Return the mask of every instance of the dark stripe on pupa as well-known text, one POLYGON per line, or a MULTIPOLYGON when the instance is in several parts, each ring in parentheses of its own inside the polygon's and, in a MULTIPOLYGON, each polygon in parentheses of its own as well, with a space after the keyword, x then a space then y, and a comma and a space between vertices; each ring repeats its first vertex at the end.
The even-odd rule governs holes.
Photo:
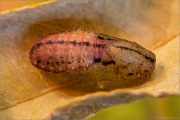
POLYGON ((156 60, 146 55, 144 55, 139 51, 126 47, 122 46, 118 46, 112 45, 113 47, 123 49, 121 50, 126 50, 133 51, 143 56, 144 56, 145 59, 153 63, 153 62, 157 61, 156 60))

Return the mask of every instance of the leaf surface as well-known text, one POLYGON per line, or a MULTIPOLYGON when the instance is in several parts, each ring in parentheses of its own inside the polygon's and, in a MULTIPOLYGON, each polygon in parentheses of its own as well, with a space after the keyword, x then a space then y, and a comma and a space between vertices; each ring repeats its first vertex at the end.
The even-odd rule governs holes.
POLYGON ((179 95, 179 25, 179 1, 175 0, 170 1, 166 0, 161 1, 149 0, 145 1, 141 0, 133 1, 108 0, 106 1, 85 0, 83 1, 54 1, 44 4, 16 11, 0 14, 0 41, 1 73, 1 86, 0 90, 1 94, 0 98, 1 102, 1 118, 18 119, 41 119, 49 116, 55 108, 59 108, 53 113, 53 117, 64 119, 83 119, 89 116, 90 114, 95 113, 109 106, 136 101, 148 97, 157 97, 173 95, 179 95), (49 73, 39 70, 32 66, 29 60, 28 54, 33 44, 45 36, 58 32, 73 29, 91 30, 99 33, 103 33, 122 38, 134 41, 153 51, 156 55, 157 58, 156 69, 153 75, 146 81, 139 82, 135 81, 129 84, 124 84, 124 81, 115 82, 113 81, 105 81, 105 89, 99 90, 96 80, 89 80, 85 81, 80 79, 74 79, 58 74, 49 73))

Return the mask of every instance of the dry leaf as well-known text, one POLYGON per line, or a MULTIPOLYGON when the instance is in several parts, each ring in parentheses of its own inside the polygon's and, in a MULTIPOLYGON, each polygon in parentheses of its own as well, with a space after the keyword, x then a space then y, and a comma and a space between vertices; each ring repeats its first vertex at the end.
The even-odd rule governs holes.
POLYGON ((1 80, 1 99, 1 119, 41 119, 49 116, 52 111, 59 106, 59 108, 53 114, 54 118, 65 119, 83 119, 89 116, 90 114, 95 113, 104 108, 113 105, 132 102, 147 97, 156 97, 172 95, 179 95, 179 41, 179 1, 173 0, 165 0, 161 1, 149 0, 146 1, 142 0, 131 1, 131 0, 122 1, 118 0, 101 0, 67 1, 53 1, 49 3, 8 13, 2 13, 0 17, 0 32, 1 80), (135 41, 147 48, 151 49, 156 54, 157 60, 156 69, 151 78, 146 81, 127 83, 123 81, 104 81, 105 85, 104 92, 99 92, 96 80, 84 80, 77 78, 72 78, 62 75, 57 75, 52 73, 48 73, 37 69, 30 64, 28 56, 29 51, 33 44, 44 36, 57 32, 72 29, 80 29, 87 30, 92 30, 99 33, 105 33, 110 35, 135 41), (45 93, 52 91, 51 93, 45 94, 45 93))

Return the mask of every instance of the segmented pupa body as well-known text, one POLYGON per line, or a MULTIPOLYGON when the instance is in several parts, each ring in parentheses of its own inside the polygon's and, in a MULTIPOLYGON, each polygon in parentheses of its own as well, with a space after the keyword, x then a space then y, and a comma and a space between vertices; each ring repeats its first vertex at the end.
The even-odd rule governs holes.
POLYGON ((81 75, 84 77, 87 75, 95 75, 100 76, 97 78, 102 80, 106 79, 110 80, 115 79, 126 79, 131 80, 143 78, 146 78, 154 71, 156 59, 155 54, 134 42, 131 42, 127 40, 114 37, 99 33, 98 34, 91 32, 78 30, 76 31, 66 32, 62 32, 47 36, 35 44, 30 51, 29 56, 31 63, 36 67, 49 72, 58 73, 62 73, 67 74, 72 72, 77 74, 75 75, 81 75))

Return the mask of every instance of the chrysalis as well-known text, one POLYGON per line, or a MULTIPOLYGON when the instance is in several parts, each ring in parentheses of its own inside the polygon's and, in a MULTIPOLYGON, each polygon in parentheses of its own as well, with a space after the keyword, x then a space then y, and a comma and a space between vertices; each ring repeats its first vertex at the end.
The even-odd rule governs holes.
POLYGON ((90 74, 95 74, 100 77, 97 79, 126 79, 131 80, 135 79, 146 78, 154 71, 156 59, 155 54, 134 42, 131 42, 127 40, 114 37, 99 33, 99 34, 92 32, 78 30, 76 31, 66 32, 62 32, 52 35, 50 35, 37 42, 30 51, 29 56, 31 63, 36 67, 43 70, 50 72, 67 74, 72 72, 75 73, 81 73, 85 75, 90 74), (89 72, 81 72, 87 70, 89 72))

